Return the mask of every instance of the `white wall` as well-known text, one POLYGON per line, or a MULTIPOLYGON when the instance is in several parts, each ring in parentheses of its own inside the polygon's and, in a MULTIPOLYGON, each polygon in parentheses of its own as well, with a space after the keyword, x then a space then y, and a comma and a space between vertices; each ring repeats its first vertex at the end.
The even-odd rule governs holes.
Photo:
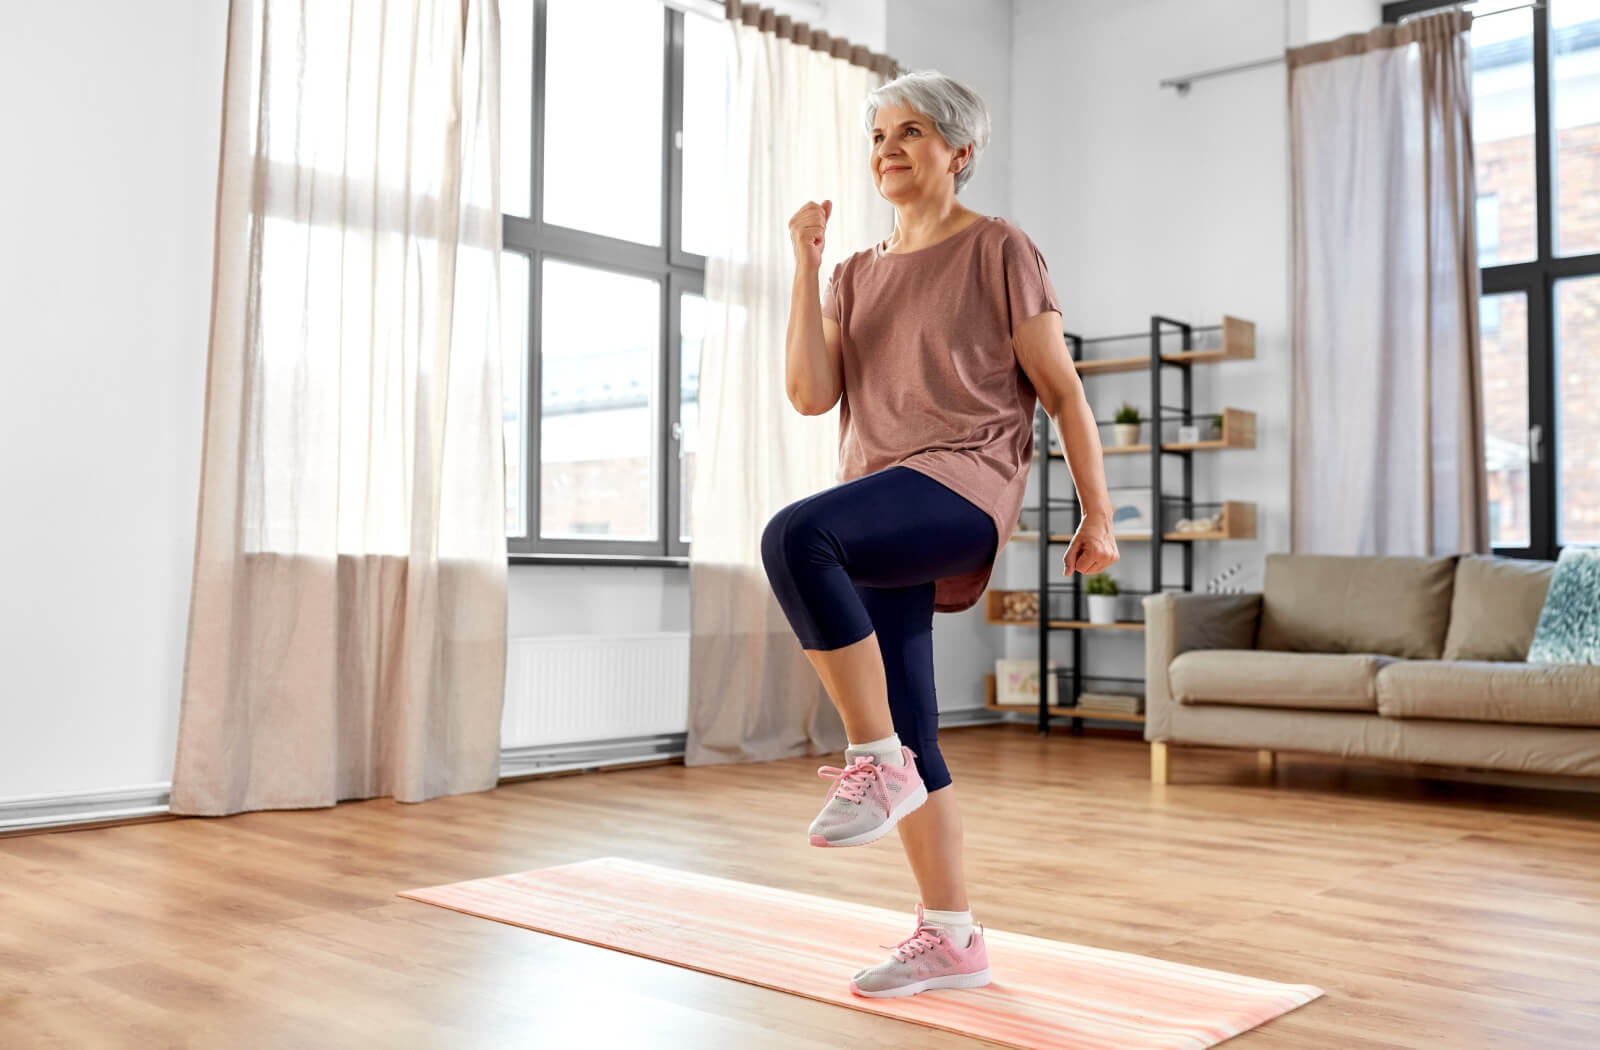
POLYGON ((890 0, 888 7, 888 54, 905 67, 916 71, 937 70, 964 83, 980 95, 991 111, 992 138, 960 199, 965 206, 981 213, 1006 217, 1011 213, 1012 135, 1011 0, 890 0))
POLYGON ((0 42, 0 140, 8 144, 7 163, 0 165, 0 337, 6 377, 0 385, 0 468, 6 507, 0 518, 0 653, 0 798, 146 786, 170 781, 177 722, 196 519, 226 5, 203 0, 137 4, 99 2, 26 4, 9 11, 0 42))

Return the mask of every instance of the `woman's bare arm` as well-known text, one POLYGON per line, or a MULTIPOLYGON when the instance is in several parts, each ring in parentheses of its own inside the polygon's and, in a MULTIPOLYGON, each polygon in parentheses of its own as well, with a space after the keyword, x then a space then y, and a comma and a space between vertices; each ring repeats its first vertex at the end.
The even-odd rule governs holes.
POLYGON ((789 224, 796 262, 786 338, 786 392, 792 404, 803 414, 819 415, 828 411, 839 398, 842 391, 842 374, 839 328, 835 322, 822 316, 818 280, 826 224, 832 209, 831 200, 820 203, 809 202, 796 212, 789 224))
POLYGON ((797 272, 788 325, 786 356, 786 388, 791 403, 804 415, 819 415, 825 413, 837 402, 842 391, 841 339, 839 326, 831 319, 822 317, 815 273, 807 280, 797 272))
POLYGON ((1101 571, 1121 558, 1111 526, 1113 510, 1106 485, 1098 427, 1086 398, 1074 363, 1066 347, 1059 313, 1048 310, 1020 324, 1014 333, 1013 341, 1018 363, 1034 386, 1039 399, 1056 426, 1079 497, 1083 518, 1063 559, 1067 576, 1076 570, 1086 575, 1101 571))

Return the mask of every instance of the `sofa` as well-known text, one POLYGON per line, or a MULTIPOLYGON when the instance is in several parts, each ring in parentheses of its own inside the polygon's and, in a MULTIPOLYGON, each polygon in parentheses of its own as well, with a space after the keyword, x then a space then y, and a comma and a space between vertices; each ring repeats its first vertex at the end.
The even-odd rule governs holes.
POLYGON ((1146 740, 1151 744, 1151 780, 1168 784, 1170 745, 1256 749, 1260 770, 1270 774, 1278 751, 1303 751, 1343 757, 1564 776, 1600 777, 1600 665, 1526 661, 1556 563, 1471 554, 1425 557, 1270 554, 1259 594, 1161 593, 1143 599, 1146 624, 1146 740))

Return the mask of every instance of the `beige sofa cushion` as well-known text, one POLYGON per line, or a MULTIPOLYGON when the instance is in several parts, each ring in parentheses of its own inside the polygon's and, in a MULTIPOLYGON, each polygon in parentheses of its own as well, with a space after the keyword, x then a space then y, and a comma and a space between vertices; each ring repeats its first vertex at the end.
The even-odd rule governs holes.
POLYGON ((1509 664, 1502 662, 1453 661, 1405 662, 1386 665, 1377 675, 1378 711, 1385 717, 1593 727, 1600 726, 1600 665, 1509 664))
POLYGON ((1443 660, 1492 661, 1526 661, 1555 567, 1555 562, 1467 554, 1460 557, 1455 580, 1448 631, 1442 656, 1443 660))
POLYGON ((1257 650, 1193 650, 1177 655, 1167 668, 1173 698, 1183 704, 1221 704, 1329 710, 1377 712, 1376 676, 1378 669, 1393 659, 1377 654, 1331 654, 1278 652, 1257 650))
POLYGON ((1456 568, 1456 556, 1427 557, 1268 554, 1266 561, 1258 649, 1300 652, 1381 654, 1412 659, 1437 659, 1441 655, 1448 623, 1456 568))

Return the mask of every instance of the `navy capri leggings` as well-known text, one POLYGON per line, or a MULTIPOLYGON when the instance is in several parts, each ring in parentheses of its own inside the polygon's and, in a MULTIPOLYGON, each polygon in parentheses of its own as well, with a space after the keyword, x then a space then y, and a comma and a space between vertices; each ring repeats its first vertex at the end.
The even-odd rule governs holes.
POLYGON ((896 466, 869 474, 792 503, 775 514, 762 535, 763 563, 778 601, 804 649, 828 651, 851 645, 875 632, 884 663, 892 723, 900 741, 915 753, 918 770, 930 792, 952 782, 938 747, 932 640, 933 605, 936 579, 972 572, 990 562, 997 553, 998 536, 991 515, 943 484, 911 468, 896 466))

